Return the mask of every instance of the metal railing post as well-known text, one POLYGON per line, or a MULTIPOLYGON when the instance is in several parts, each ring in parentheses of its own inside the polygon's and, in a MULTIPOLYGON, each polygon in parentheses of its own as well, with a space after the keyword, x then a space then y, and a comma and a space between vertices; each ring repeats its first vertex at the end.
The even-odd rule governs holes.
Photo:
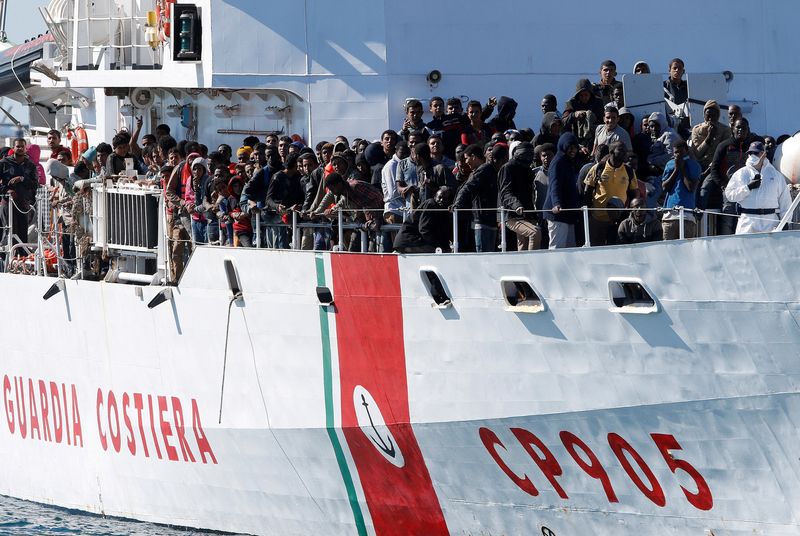
POLYGON ((452 216, 453 223, 453 253, 457 253, 459 249, 458 234, 458 217, 457 213, 458 209, 453 208, 453 218, 452 216))
POLYGON ((60 279, 63 275, 62 270, 62 260, 64 256, 61 252, 61 239, 59 231, 57 214, 57 210, 53 209, 51 212, 51 220, 53 223, 54 233, 54 244, 56 255, 56 261, 57 275, 60 279))
POLYGON ((678 206, 679 212, 679 218, 680 216, 679 225, 679 239, 683 240, 684 238, 685 240, 685 233, 684 212, 685 210, 683 206, 678 206))
POLYGON ((343 211, 340 207, 337 214, 338 228, 338 239, 339 251, 344 251, 343 247, 344 243, 344 227, 343 229, 344 222, 343 211))
POLYGON ((589 226, 589 214, 588 207, 584 205, 582 208, 585 242, 584 247, 591 247, 590 231, 589 226))
POLYGON ((800 202, 800 194, 798 194, 793 201, 786 213, 787 214, 783 214, 780 221, 776 227, 773 232, 779 232, 784 229, 788 222, 792 220, 794 213, 797 209, 800 202))
POLYGON ((298 231, 298 226, 297 228, 298 220, 298 214, 296 211, 292 211, 292 249, 299 250, 300 248, 297 231, 298 231))
POLYGON ((255 248, 261 248, 261 217, 260 219, 261 214, 259 210, 255 215, 255 233, 256 243, 255 248))
MULTIPOLYGON (((705 211, 701 211, 703 212, 699 212, 700 216, 700 220, 699 224, 698 235, 704 237, 708 236, 708 227, 709 223, 707 215, 705 211)), ((698 214, 697 210, 695 213, 698 214)))
POLYGON ((10 195, 8 195, 7 202, 8 217, 7 220, 8 224, 7 235, 7 245, 8 249, 7 258, 7 266, 10 262, 12 249, 13 247, 13 228, 14 230, 13 221, 13 211, 13 200, 10 195))
POLYGON ((501 236, 501 252, 507 252, 506 239, 507 235, 506 230, 506 219, 507 217, 505 209, 503 207, 499 208, 500 214, 501 236))

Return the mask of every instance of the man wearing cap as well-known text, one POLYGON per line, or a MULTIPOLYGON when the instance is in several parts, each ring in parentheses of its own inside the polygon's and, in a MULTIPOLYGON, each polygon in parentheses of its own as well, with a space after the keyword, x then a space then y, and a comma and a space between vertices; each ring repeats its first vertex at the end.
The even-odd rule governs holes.
POLYGON ((708 100, 705 104, 703 109, 704 121, 694 126, 692 130, 690 144, 695 157, 702 168, 704 175, 708 173, 716 148, 722 141, 731 137, 731 129, 719 122, 721 112, 720 107, 715 100, 708 100))
POLYGON ((773 167, 767 158, 763 142, 755 141, 750 144, 745 165, 733 174, 725 190, 725 195, 728 200, 740 203, 740 215, 736 228, 736 234, 768 232, 774 229, 782 216, 788 212, 791 204, 791 197, 785 177, 773 167))

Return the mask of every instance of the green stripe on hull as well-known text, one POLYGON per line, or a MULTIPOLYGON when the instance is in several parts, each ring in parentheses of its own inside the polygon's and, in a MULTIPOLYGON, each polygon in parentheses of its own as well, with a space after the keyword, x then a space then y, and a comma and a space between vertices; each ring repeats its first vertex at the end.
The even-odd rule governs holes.
MULTIPOLYGON (((367 531, 350 470, 347 463, 340 440, 336 432, 334 418, 332 364, 329 321, 327 312, 324 307, 319 306, 323 363, 323 373, 326 416, 326 429, 331 442, 348 496, 359 536, 367 536, 367 531)), ((317 286, 327 286, 325 278, 324 259, 320 254, 315 257, 316 265, 317 286)))

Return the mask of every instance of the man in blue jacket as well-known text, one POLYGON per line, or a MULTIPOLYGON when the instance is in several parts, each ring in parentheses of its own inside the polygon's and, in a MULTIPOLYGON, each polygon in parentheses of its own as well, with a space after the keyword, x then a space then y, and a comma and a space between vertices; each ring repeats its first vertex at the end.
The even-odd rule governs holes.
POLYGON ((576 159, 579 149, 578 139, 573 133, 568 132, 561 135, 557 146, 558 151, 548 170, 548 189, 543 209, 547 211, 544 216, 548 222, 549 242, 549 249, 555 249, 575 246, 575 224, 579 216, 578 211, 571 211, 565 212, 566 209, 575 209, 580 208, 580 196, 577 185, 577 178, 579 167, 576 159))

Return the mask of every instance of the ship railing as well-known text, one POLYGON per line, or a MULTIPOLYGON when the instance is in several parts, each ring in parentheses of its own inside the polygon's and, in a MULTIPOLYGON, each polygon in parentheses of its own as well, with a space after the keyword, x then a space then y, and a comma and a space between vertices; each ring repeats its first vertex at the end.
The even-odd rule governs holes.
MULTIPOLYGON (((253 222, 254 240, 254 247, 258 248, 275 246, 264 235, 270 230, 285 229, 289 234, 288 249, 300 249, 301 234, 304 229, 316 229, 338 232, 336 249, 341 249, 346 240, 345 233, 355 231, 360 233, 361 251, 367 251, 371 236, 375 239, 375 252, 392 252, 391 244, 385 243, 389 233, 397 232, 402 228, 401 224, 382 224, 379 231, 370 231, 361 223, 346 221, 347 215, 361 212, 365 209, 336 208, 333 212, 336 222, 328 221, 303 221, 299 212, 291 212, 291 222, 266 222, 259 211, 255 213, 253 222)), ((678 224, 678 238, 682 240, 686 239, 686 229, 685 222, 691 218, 696 222, 698 237, 711 236, 709 222, 711 218, 740 218, 740 214, 730 214, 715 210, 707 210, 677 206, 670 208, 657 207, 653 208, 639 207, 640 211, 654 214, 658 219, 668 212, 676 217, 678 224)), ((521 214, 508 209, 495 207, 478 209, 470 208, 458 209, 452 208, 424 209, 428 212, 448 212, 452 214, 452 252, 459 252, 459 215, 476 211, 497 213, 497 220, 500 237, 500 250, 506 252, 508 228, 506 224, 509 218, 539 215, 540 220, 543 214, 552 212, 548 210, 524 210, 521 214)), ((590 229, 593 220, 591 214, 596 212, 611 213, 618 213, 620 217, 617 221, 622 221, 624 215, 630 213, 631 208, 593 207, 584 206, 579 208, 561 209, 565 213, 581 213, 583 229, 590 229)), ((774 232, 792 229, 800 229, 800 196, 795 194, 791 207, 776 226, 774 232)), ((405 219, 411 213, 423 209, 409 209, 404 207, 394 209, 390 212, 402 213, 405 219)), ((774 221, 773 217, 749 215, 754 220, 774 221)), ((584 247, 591 247, 591 237, 589 233, 585 233, 584 247)), ((365 210, 384 211, 384 207, 365 210)))
MULTIPOLYGON (((34 205, 23 211, 8 194, 0 198, 0 229, 4 237, 0 245, 3 270, 29 274, 67 276, 74 273, 82 278, 86 258, 91 252, 112 255, 119 260, 116 279, 144 284, 168 279, 170 258, 167 253, 166 216, 163 190, 154 187, 103 180, 66 201, 71 205, 72 225, 65 225, 61 205, 53 203, 47 187, 39 187, 34 205), (15 216, 20 214, 34 222, 34 229, 24 241, 13 233, 15 216), (156 273, 152 275, 154 258, 156 273)), ((353 233, 360 238, 360 250, 366 252, 372 245, 375 252, 392 252, 391 235, 401 229, 403 225, 383 223, 379 229, 354 221, 352 215, 364 209, 336 208, 326 221, 306 221, 299 212, 290 212, 292 218, 286 222, 262 221, 261 212, 254 213, 255 248, 270 245, 262 235, 269 230, 280 229, 291 237, 287 245, 292 249, 301 249, 303 232, 321 230, 337 237, 335 249, 343 249, 353 233)), ((740 215, 680 207, 666 208, 638 208, 659 217, 668 211, 678 216, 680 240, 685 238, 684 219, 690 216, 702 223, 709 216, 736 218, 740 215)), ((508 218, 540 216, 548 210, 525 210, 522 214, 502 208, 485 208, 480 211, 497 213, 501 251, 506 251, 508 218)), ((775 231, 800 228, 800 196, 794 187, 792 207, 775 226, 775 231)), ((459 219, 477 209, 438 208, 425 210, 432 212, 449 212, 452 216, 452 251, 459 252, 459 219)), ((629 208, 595 208, 585 206, 562 211, 580 214, 584 228, 591 228, 593 212, 619 213, 619 221, 629 208)), ((409 217, 416 209, 399 208, 391 210, 401 219, 409 217)), ((707 235, 706 227, 700 223, 698 236, 707 235)), ((591 246, 591 234, 586 233, 584 246, 591 246)), ((774 217, 763 216, 763 220, 775 221, 774 217)), ((385 212, 381 206, 375 212, 385 212)), ((749 215, 752 220, 760 216, 749 215)))
POLYGON ((46 259, 55 259, 56 253, 56 247, 52 242, 52 236, 43 232, 52 221, 47 188, 41 185, 37 190, 34 203, 24 210, 10 194, 3 195, 0 199, 0 207, 2 224, 0 228, 3 235, 2 245, 0 249, 2 253, 3 271, 26 274, 47 275, 48 268, 52 267, 56 263, 52 262, 50 267, 45 263, 46 259), (14 233, 15 218, 24 217, 26 221, 24 238, 14 233))
MULTIPOLYGON (((356 210, 345 209, 337 211, 336 222, 328 221, 302 221, 299 212, 291 212, 291 223, 278 223, 262 221, 261 213, 255 213, 253 224, 255 248, 271 248, 275 244, 265 236, 269 230, 286 230, 289 234, 288 249, 301 249, 302 236, 303 230, 323 230, 329 233, 337 232, 337 245, 334 250, 340 250, 345 242, 346 235, 353 232, 359 233, 361 251, 367 251, 372 232, 365 228, 364 224, 346 220, 345 212, 360 212, 356 210)), ((392 244, 386 242, 387 234, 399 231, 403 225, 383 223, 375 239, 376 253, 392 252, 392 244)))
POLYGON ((146 273, 146 263, 156 260, 156 273, 165 274, 167 270, 165 205, 163 191, 157 187, 135 183, 113 182, 109 179, 91 185, 91 221, 90 228, 92 249, 106 253, 110 251, 118 256, 122 255, 126 258, 125 266, 119 267, 118 274, 122 279, 144 283, 149 282, 153 275, 146 273))

